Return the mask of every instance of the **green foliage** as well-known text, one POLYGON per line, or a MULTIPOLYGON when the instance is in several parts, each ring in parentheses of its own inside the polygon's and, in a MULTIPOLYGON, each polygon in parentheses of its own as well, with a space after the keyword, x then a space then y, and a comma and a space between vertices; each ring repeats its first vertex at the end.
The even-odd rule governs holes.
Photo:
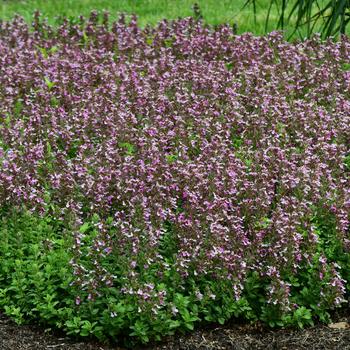
MULTIPOLYGON (((296 18, 292 35, 296 32, 298 32, 300 36, 302 27, 306 28, 306 34, 308 38, 316 31, 321 33, 323 37, 327 37, 346 33, 346 28, 350 21, 350 0, 329 0, 319 2, 318 0, 299 0, 295 1, 283 0, 270 0, 270 3, 266 13, 265 32, 270 22, 274 23, 276 29, 285 29, 287 23, 291 22, 291 19, 296 18), (274 18, 271 18, 271 12, 274 7, 278 10, 279 14, 277 23, 274 18)), ((255 17, 257 13, 257 0, 247 0, 243 8, 245 8, 250 5, 252 6, 255 17)))
POLYGON ((51 90, 56 84, 56 83, 49 80, 49 78, 45 77, 44 78, 45 83, 49 90, 51 90))
POLYGON ((23 109, 23 101, 20 99, 18 99, 15 104, 14 109, 14 116, 16 117, 20 117, 21 113, 23 109))
POLYGON ((230 71, 233 69, 234 65, 232 62, 228 62, 230 63, 226 63, 226 65, 225 65, 227 70, 230 71))
POLYGON ((166 158, 167 162, 171 164, 172 163, 176 162, 177 158, 178 160, 178 155, 174 154, 169 154, 171 155, 166 155, 166 158))
MULTIPOLYGON (((48 23, 56 25, 62 22, 62 18, 66 16, 69 22, 79 24, 76 17, 82 14, 88 17, 92 10, 106 10, 110 12, 112 21, 116 19, 119 13, 125 13, 129 15, 133 13, 137 14, 140 24, 144 26, 149 24, 154 25, 164 18, 171 19, 192 16, 205 22, 216 25, 226 22, 238 28, 239 33, 250 32, 261 34, 276 29, 277 22, 279 28, 286 30, 287 36, 293 35, 299 14, 298 9, 294 10, 293 16, 288 17, 295 3, 294 1, 274 0, 224 0, 219 2, 214 0, 189 0, 167 1, 162 0, 140 1, 120 0, 116 1, 98 0, 71 0, 50 2, 42 0, 12 1, 0 0, 0 17, 4 19, 10 19, 17 13, 24 17, 27 22, 31 24, 33 12, 38 8, 48 19, 48 23), (285 8, 283 22, 281 18, 281 11, 285 8), (194 8, 195 1, 199 7, 194 8), (252 6, 243 6, 247 4, 252 6)), ((321 2, 321 10, 327 8, 318 18, 314 18, 317 26, 326 21, 331 13, 331 8, 324 5, 335 4, 333 17, 342 9, 342 5, 346 0, 328 0, 321 2)), ((46 59, 55 53, 55 46, 49 49, 38 47, 38 52, 46 59)), ((307 35, 308 26, 302 25, 304 20, 300 19, 298 33, 301 37, 307 35)), ((83 45, 87 46, 89 42, 88 36, 83 32, 83 45)), ((304 12, 308 9, 307 5, 309 1, 297 1, 296 3, 303 3, 304 12)), ((314 2, 312 16, 317 13, 316 1, 314 2)), ((348 24, 348 17, 345 13, 343 24, 348 24)), ((335 25, 335 29, 340 23, 341 15, 337 15, 338 21, 335 25)), ((154 39, 150 38, 147 42, 152 43, 154 39)), ((165 45, 169 47, 173 44, 169 42, 165 45)))
MULTIPOLYGON (((345 168, 349 171, 350 171, 350 154, 348 155, 347 155, 344 161, 345 168)), ((350 70, 350 67, 349 68, 350 70)))
POLYGON ((53 46, 49 49, 48 49, 44 47, 39 47, 39 46, 37 47, 42 56, 46 59, 51 55, 57 52, 58 51, 58 47, 57 46, 53 46))
POLYGON ((243 144, 244 141, 240 135, 238 135, 236 131, 232 130, 231 133, 232 144, 235 149, 239 149, 243 144))
POLYGON ((91 322, 87 320, 83 320, 79 317, 73 317, 73 319, 65 322, 66 330, 67 330, 67 334, 74 335, 79 335, 83 337, 87 337, 93 335, 97 336, 98 338, 101 333, 102 329, 101 325, 99 327, 97 322, 91 322))
POLYGON ((311 310, 304 307, 298 307, 293 313, 292 319, 291 323, 293 323, 297 324, 301 329, 302 327, 303 329, 304 325, 309 325, 313 326, 314 324, 312 318, 312 314, 311 310))
POLYGON ((58 99, 54 96, 52 96, 50 100, 50 105, 53 107, 58 107, 59 105, 60 104, 58 99))
POLYGON ((70 314, 69 308, 72 304, 72 295, 69 290, 69 285, 73 277, 68 264, 69 258, 67 251, 69 241, 53 234, 54 229, 49 219, 40 219, 28 213, 21 215, 14 213, 9 217, 3 218, 0 225, 0 307, 18 323, 23 323, 25 318, 37 318, 49 324, 60 326, 65 318, 70 314))
POLYGON ((128 157, 129 156, 135 155, 134 154, 136 150, 135 146, 130 143, 126 142, 119 142, 119 147, 121 147, 124 151, 125 149, 125 153, 128 157))
POLYGON ((164 233, 160 241, 159 249, 158 250, 161 255, 168 261, 173 261, 174 257, 176 254, 178 250, 178 243, 176 239, 176 235, 175 228, 170 221, 166 221, 164 225, 164 233))
MULTIPOLYGON (((272 279, 253 271, 246 276, 243 294, 237 299, 234 295, 231 282, 218 281, 209 275, 198 278, 193 275, 185 281, 174 269, 167 272, 160 283, 156 267, 143 271, 145 280, 154 282, 155 290, 165 292, 167 302, 158 308, 156 313, 140 302, 135 295, 122 294, 116 286, 100 288, 101 296, 89 302, 86 291, 78 290, 73 284, 73 271, 69 261, 74 257, 71 247, 73 239, 61 225, 48 216, 40 217, 28 212, 12 212, 4 214, 0 223, 0 308, 20 325, 34 318, 45 325, 64 329, 69 335, 85 337, 95 337, 101 340, 120 339, 126 346, 134 347, 136 343, 147 343, 151 340, 160 340, 167 335, 194 330, 198 323, 216 323, 223 324, 233 318, 241 318, 253 322, 260 319, 271 327, 293 326, 301 328, 313 325, 315 319, 325 322, 330 322, 329 309, 330 305, 319 296, 325 292, 330 280, 330 269, 326 271, 323 279, 319 279, 321 255, 327 257, 328 261, 340 264, 345 278, 349 280, 350 260, 349 255, 336 237, 334 216, 323 210, 318 210, 312 219, 319 238, 318 252, 309 263, 305 263, 297 275, 286 274, 283 278, 290 286, 290 307, 285 309, 267 302, 266 298, 272 279), (81 299, 78 306, 75 301, 78 294, 81 299), (182 289, 177 288, 182 283, 182 289)), ((169 264, 178 250, 174 229, 169 221, 164 227, 165 232, 158 250, 169 264)), ((89 243, 96 237, 95 223, 100 219, 95 215, 80 226, 78 230, 82 237, 82 242, 89 243)), ((112 269, 117 275, 123 275, 128 266, 123 266, 121 258, 111 256, 104 263, 105 268, 112 269)), ((263 228, 269 225, 269 220, 264 218, 258 224, 263 228)))

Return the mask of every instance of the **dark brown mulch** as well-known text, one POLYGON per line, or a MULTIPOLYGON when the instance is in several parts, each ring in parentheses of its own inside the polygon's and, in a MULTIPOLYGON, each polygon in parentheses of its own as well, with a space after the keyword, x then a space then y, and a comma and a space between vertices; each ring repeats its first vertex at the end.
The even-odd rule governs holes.
MULTIPOLYGON (((151 350, 213 350, 230 349, 234 350, 275 349, 297 350, 335 349, 350 350, 350 329, 347 324, 350 320, 350 314, 343 311, 335 315, 334 322, 344 322, 338 325, 345 328, 331 328, 324 325, 320 325, 302 330, 293 330, 289 329, 271 330, 259 325, 243 325, 235 324, 198 330, 188 335, 173 337, 161 344, 146 347, 142 347, 138 349, 151 350)), ((104 345, 94 342, 77 341, 56 333, 45 332, 42 328, 27 325, 19 326, 0 313, 0 350, 116 350, 124 350, 120 347, 104 345)))

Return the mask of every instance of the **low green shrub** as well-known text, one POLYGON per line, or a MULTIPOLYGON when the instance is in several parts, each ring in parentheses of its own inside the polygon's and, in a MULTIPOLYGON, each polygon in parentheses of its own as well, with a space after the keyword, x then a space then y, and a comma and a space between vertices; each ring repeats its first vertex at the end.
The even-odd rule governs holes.
MULTIPOLYGON (((110 340, 121 342, 125 345, 133 346, 137 342, 147 343, 151 340, 159 340, 166 335, 193 330, 196 324, 215 323, 223 324, 233 318, 245 319, 252 322, 260 320, 271 326, 293 326, 302 327, 313 324, 315 320, 330 322, 329 311, 333 304, 332 283, 334 276, 334 264, 340 264, 343 277, 349 278, 350 256, 341 248, 333 230, 332 216, 319 214, 315 221, 320 239, 317 254, 313 257, 312 262, 296 275, 284 275, 284 280, 289 282, 289 297, 293 304, 284 307, 273 303, 269 303, 266 297, 271 291, 271 281, 253 271, 247 277, 241 297, 236 299, 230 282, 217 281, 211 276, 197 278, 191 275, 181 289, 176 288, 181 277, 174 272, 157 284, 157 270, 150 268, 145 280, 155 282, 150 288, 158 291, 158 303, 140 304, 139 295, 123 293, 116 287, 101 288, 98 296, 91 300, 87 292, 80 291, 74 284, 74 273, 71 262, 74 257, 72 235, 64 226, 48 216, 40 217, 29 212, 13 212, 2 217, 0 228, 0 308, 19 324, 27 322, 39 322, 47 327, 61 328, 72 336, 95 337, 103 341, 110 340), (322 264, 322 255, 330 263, 326 265, 322 264), (327 304, 325 296, 327 292, 331 301, 327 304)), ((82 226, 83 231, 94 224, 82 226)), ((126 275, 126 271, 120 271, 121 275, 126 275)), ((108 267, 118 269, 118 265, 108 267)), ((285 290, 279 286, 279 292, 285 290)), ((110 264, 116 263, 111 259, 110 264)))

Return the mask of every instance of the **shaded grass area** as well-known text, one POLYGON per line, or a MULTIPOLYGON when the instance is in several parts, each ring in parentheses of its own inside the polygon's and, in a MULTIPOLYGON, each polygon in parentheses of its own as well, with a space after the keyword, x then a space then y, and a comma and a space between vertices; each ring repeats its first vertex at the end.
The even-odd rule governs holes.
MULTIPOLYGON (((154 25, 164 18, 171 19, 175 19, 179 17, 193 16, 193 5, 196 1, 200 8, 204 21, 214 25, 222 23, 237 23, 239 33, 247 32, 252 32, 258 35, 274 30, 279 18, 279 10, 274 5, 271 9, 269 25, 265 28, 265 19, 268 11, 270 0, 262 0, 257 3, 256 14, 254 17, 252 5, 243 9, 246 0, 196 0, 142 0, 138 1, 132 0, 119 0, 115 1, 103 0, 6 0, 0 0, 0 18, 6 20, 12 18, 15 14, 19 14, 24 17, 27 22, 31 22, 33 13, 37 8, 47 18, 50 24, 57 24, 60 16, 75 17, 81 15, 88 16, 92 10, 102 11, 106 10, 110 12, 112 20, 117 18, 119 13, 137 14, 141 26, 148 24, 154 25)), ((286 25, 286 38, 293 32, 293 18, 290 23, 286 25)), ((302 29, 300 33, 294 36, 305 36, 306 30, 302 29)))

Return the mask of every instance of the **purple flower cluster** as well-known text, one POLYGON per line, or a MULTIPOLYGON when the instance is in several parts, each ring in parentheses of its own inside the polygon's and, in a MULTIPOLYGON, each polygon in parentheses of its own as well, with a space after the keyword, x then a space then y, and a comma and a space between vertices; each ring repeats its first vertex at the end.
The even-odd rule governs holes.
MULTIPOLYGON (((122 16, 118 22, 108 25, 107 15, 101 23, 93 12, 90 18, 76 23, 64 22, 56 31, 35 16, 32 31, 19 17, 0 26, 0 206, 25 208, 64 221, 73 231, 75 257, 72 261, 77 282, 94 297, 102 284, 118 286, 125 293, 139 296, 141 304, 148 300, 162 300, 167 296, 147 279, 148 270, 155 269, 160 282, 173 270, 183 278, 209 275, 216 279, 230 280, 236 297, 240 297, 247 273, 252 270, 270 279, 269 302, 288 306, 290 286, 283 276, 295 273, 313 259, 320 235, 312 220, 319 210, 335 216, 336 231, 345 249, 349 248, 350 176, 344 162, 350 151, 350 40, 344 36, 340 42, 322 42, 317 36, 305 42, 287 43, 281 33, 274 32, 265 37, 255 37, 250 34, 236 35, 227 24, 212 29, 190 18, 173 21, 163 21, 155 28, 139 28, 135 17, 127 20, 122 16), (105 264, 114 258, 124 269, 105 264)), ((340 301, 344 293, 344 283, 336 266, 323 266, 320 256, 320 278, 327 274, 335 303, 340 301)))

